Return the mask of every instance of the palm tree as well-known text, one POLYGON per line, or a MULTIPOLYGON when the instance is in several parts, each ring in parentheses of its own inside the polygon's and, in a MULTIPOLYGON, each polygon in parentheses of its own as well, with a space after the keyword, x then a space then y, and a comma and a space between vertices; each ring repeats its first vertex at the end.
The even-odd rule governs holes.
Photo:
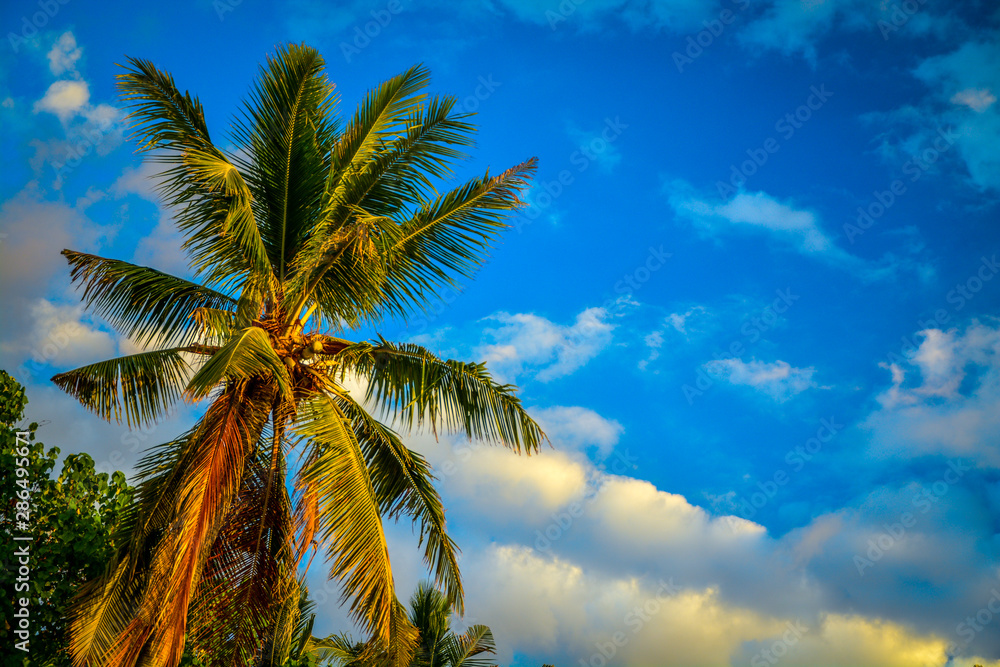
POLYGON ((385 421, 403 431, 444 429, 532 454, 546 437, 522 407, 514 386, 497 384, 483 364, 441 359, 422 347, 383 340, 351 341, 342 334, 427 309, 431 299, 478 269, 535 168, 534 158, 492 177, 489 173, 442 194, 435 188, 472 142, 473 128, 452 97, 427 97, 428 72, 418 65, 374 88, 343 126, 337 118, 337 99, 318 51, 289 44, 267 59, 234 127, 231 151, 212 143, 201 103, 148 61, 130 59, 118 81, 142 150, 164 165, 158 186, 180 229, 195 282, 127 262, 64 250, 85 304, 147 350, 55 375, 53 381, 103 418, 141 427, 163 416, 176 400, 205 401, 204 413, 192 430, 147 452, 140 465, 136 509, 126 523, 126 543, 103 577, 82 589, 73 614, 71 649, 76 665, 177 666, 186 641, 217 665, 254 665, 288 651, 303 556, 322 547, 352 616, 403 665, 409 660, 417 635, 396 595, 382 521, 409 517, 419 527, 425 562, 451 603, 462 609, 463 592, 454 543, 445 530, 444 512, 427 460, 407 447, 385 421), (344 387, 355 378, 368 388, 362 400, 344 387))
MULTIPOLYGON (((409 620, 419 632, 419 643, 409 667, 495 667, 497 663, 486 656, 495 654, 496 649, 491 629, 484 625, 473 625, 463 634, 455 634, 450 628, 452 605, 444 594, 428 582, 422 582, 410 598, 409 620)), ((326 657, 342 667, 380 667, 390 662, 390 657, 373 642, 355 643, 347 633, 329 637, 324 641, 327 648, 326 657)))

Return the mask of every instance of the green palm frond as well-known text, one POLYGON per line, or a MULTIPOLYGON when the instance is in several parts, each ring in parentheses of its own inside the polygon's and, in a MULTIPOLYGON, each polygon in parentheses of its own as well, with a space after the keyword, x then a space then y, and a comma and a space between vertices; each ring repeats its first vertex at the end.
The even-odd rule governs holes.
POLYGON ((208 350, 203 347, 181 347, 129 355, 85 366, 55 375, 52 382, 77 399, 86 408, 108 421, 114 420, 120 422, 123 416, 130 427, 149 424, 165 413, 180 396, 188 379, 190 367, 181 354, 208 350))
POLYGON ((201 368, 191 379, 185 393, 194 400, 207 396, 224 381, 245 380, 256 377, 266 377, 275 382, 282 395, 290 395, 290 380, 287 369, 273 348, 267 332, 257 327, 249 327, 233 334, 230 338, 201 368))
POLYGON ((405 427, 410 429, 424 425, 463 433, 469 437, 503 445, 519 452, 523 449, 529 453, 537 452, 546 437, 538 425, 523 408, 513 386, 496 384, 483 364, 440 359, 421 346, 406 343, 394 344, 383 339, 376 343, 354 343, 338 355, 341 377, 352 372, 368 382, 366 400, 377 402, 405 427))
POLYGON ((65 249, 62 253, 67 259, 71 268, 71 280, 83 288, 83 299, 86 305, 103 317, 122 334, 134 339, 141 345, 156 341, 177 344, 190 341, 196 331, 195 322, 190 319, 191 313, 200 308, 231 310, 237 302, 229 296, 203 286, 150 268, 65 249))
POLYGON ((424 548, 424 560, 435 577, 435 583, 445 587, 448 603, 461 613, 464 608, 464 595, 458 563, 458 547, 446 531, 445 512, 441 498, 433 484, 435 479, 427 462, 421 455, 407 448, 393 431, 376 420, 346 394, 333 398, 350 420, 368 464, 381 511, 386 518, 395 518, 404 515, 411 517, 419 526, 419 541, 424 548))
POLYGON ((184 247, 188 252, 198 275, 204 275, 210 284, 231 287, 247 281, 268 285, 273 279, 269 259, 253 213, 253 196, 236 166, 211 142, 201 103, 188 93, 181 94, 170 75, 159 70, 149 61, 130 58, 125 73, 119 76, 119 86, 124 101, 132 110, 128 118, 134 121, 133 134, 140 142, 140 150, 153 152, 153 159, 167 166, 159 176, 159 189, 166 205, 174 209, 175 220, 185 237, 184 247))
POLYGON ((330 577, 342 580, 344 602, 350 600, 350 612, 376 639, 389 642, 395 593, 389 556, 377 498, 362 451, 348 420, 335 402, 325 394, 318 394, 301 402, 294 428, 296 435, 305 439, 311 452, 300 474, 304 481, 314 486, 319 497, 319 527, 331 565, 330 577))
POLYGON ((456 286, 456 277, 470 278, 482 264, 491 245, 500 233, 509 227, 503 218, 524 205, 518 196, 536 169, 537 161, 533 158, 494 177, 487 174, 426 203, 408 220, 395 227, 387 228, 386 277, 383 287, 385 309, 390 313, 407 313, 416 308, 424 308, 440 288, 456 286))
POLYGON ((324 72, 324 60, 316 50, 302 45, 279 46, 278 52, 262 68, 246 105, 243 118, 236 122, 236 138, 247 156, 242 163, 255 198, 254 205, 262 238, 279 282, 284 283, 289 263, 308 233, 321 208, 330 158, 336 133, 336 122, 332 119, 338 99, 324 72))
POLYGON ((473 625, 462 635, 451 634, 443 640, 443 651, 446 656, 449 667, 497 667, 495 659, 475 656, 495 655, 496 648, 492 632, 489 627, 482 625, 473 625))

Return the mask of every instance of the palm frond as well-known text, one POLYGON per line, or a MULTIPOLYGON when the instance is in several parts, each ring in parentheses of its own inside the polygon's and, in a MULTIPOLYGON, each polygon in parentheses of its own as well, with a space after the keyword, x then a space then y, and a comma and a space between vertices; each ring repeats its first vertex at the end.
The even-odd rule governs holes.
POLYGON ((231 310, 237 304, 233 298, 204 286, 150 268, 70 250, 62 250, 71 267, 71 280, 83 288, 82 298, 86 305, 104 318, 122 334, 131 338, 141 345, 157 340, 168 344, 189 342, 197 331, 190 315, 200 308, 231 310))
POLYGON ((390 519, 405 515, 411 517, 419 526, 419 540, 424 549, 424 561, 434 575, 436 584, 445 588, 449 604, 461 614, 464 608, 464 595, 458 563, 458 548, 446 529, 443 503, 435 487, 430 465, 421 455, 407 448, 393 431, 376 420, 345 393, 334 397, 344 414, 351 419, 351 426, 365 455, 383 516, 390 519))
POLYGON ((319 505, 319 528, 331 565, 330 576, 342 581, 344 602, 350 600, 350 613, 375 637, 385 642, 389 641, 395 595, 390 561, 377 498, 363 454, 346 417, 333 400, 324 394, 317 394, 302 401, 294 426, 295 433, 305 439, 311 452, 300 474, 304 481, 314 486, 319 505))
POLYGON ((529 453, 537 452, 546 435, 523 408, 513 386, 496 384, 483 364, 440 359, 423 347, 407 343, 393 344, 383 339, 376 343, 356 343, 343 350, 338 356, 341 378, 352 372, 368 382, 366 400, 373 400, 389 411, 390 415, 408 429, 425 425, 463 433, 469 437, 503 445, 519 453, 523 448, 529 453))
POLYGON ((144 592, 138 612, 118 638, 117 647, 108 660, 107 667, 129 667, 142 655, 154 665, 176 667, 181 657, 187 628, 189 606, 216 537, 230 512, 241 488, 248 458, 259 441, 276 395, 275 388, 265 381, 234 382, 211 405, 191 438, 184 458, 185 466, 179 475, 179 487, 169 528, 160 536, 149 568, 149 584, 144 592))
POLYGON ((164 414, 180 396, 188 379, 190 368, 183 355, 203 348, 181 347, 134 354, 92 364, 55 375, 52 382, 77 399, 86 408, 108 421, 114 420, 120 422, 123 416, 130 427, 136 427, 151 423, 164 414))
POLYGON ((509 227, 504 218, 508 214, 524 205, 517 195, 526 188, 538 162, 533 158, 494 177, 487 174, 447 193, 424 205, 408 220, 396 226, 384 228, 387 247, 385 253, 387 266, 383 295, 385 312, 391 315, 408 313, 415 309, 425 308, 429 300, 443 287, 455 287, 457 277, 470 278, 484 261, 490 246, 501 232, 509 227))
POLYGON ((191 399, 199 399, 208 395, 224 381, 245 380, 256 377, 271 378, 284 395, 290 395, 290 380, 287 369, 274 350, 267 332, 260 328, 252 326, 236 332, 229 339, 199 370, 191 379, 185 392, 191 399))
POLYGON ((287 654, 292 625, 291 616, 299 601, 299 588, 295 578, 289 539, 291 532, 290 503, 284 484, 284 462, 280 453, 276 471, 272 471, 271 447, 266 446, 267 434, 259 441, 255 456, 248 457, 240 491, 213 544, 191 606, 189 640, 211 658, 213 664, 253 667, 282 663, 287 654))
POLYGON ((254 209, 259 219, 261 234, 279 283, 285 283, 288 265, 320 211, 336 128, 333 116, 337 101, 333 86, 324 73, 324 60, 315 49, 301 45, 280 46, 261 69, 255 86, 245 107, 244 118, 236 120, 236 138, 247 156, 242 162, 255 198, 254 209))
POLYGON ((166 205, 175 208, 176 223, 185 236, 184 248, 188 251, 197 274, 204 275, 210 284, 232 286, 248 280, 263 284, 273 281, 273 272, 253 214, 253 196, 238 169, 211 141, 200 101, 188 93, 181 94, 170 75, 159 70, 149 61, 130 58, 124 74, 119 75, 119 87, 126 105, 131 108, 134 135, 140 142, 140 151, 154 151, 153 159, 167 166, 159 176, 159 189, 166 205))
POLYGON ((475 656, 495 655, 496 647, 491 629, 484 625, 472 625, 465 634, 457 635, 452 633, 443 641, 445 653, 449 667, 497 667, 495 659, 475 656))

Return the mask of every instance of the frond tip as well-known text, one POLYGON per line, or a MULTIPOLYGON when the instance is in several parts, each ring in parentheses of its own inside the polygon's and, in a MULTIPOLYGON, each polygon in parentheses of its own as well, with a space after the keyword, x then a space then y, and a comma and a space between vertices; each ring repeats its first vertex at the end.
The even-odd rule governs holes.
POLYGON ((147 424, 157 419, 179 398, 190 369, 180 353, 192 351, 188 348, 174 348, 125 356, 85 366, 55 375, 52 382, 79 400, 84 407, 109 421, 114 420, 120 422, 123 416, 130 427, 147 424))

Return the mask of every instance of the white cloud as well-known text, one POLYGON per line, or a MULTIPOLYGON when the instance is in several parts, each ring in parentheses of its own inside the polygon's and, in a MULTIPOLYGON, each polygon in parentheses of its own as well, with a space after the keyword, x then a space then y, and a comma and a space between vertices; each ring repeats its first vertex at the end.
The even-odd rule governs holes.
POLYGON ((590 0, 586 2, 560 3, 540 3, 535 0, 495 0, 497 5, 501 6, 521 20, 550 26, 555 29, 571 26, 584 31, 597 29, 610 19, 617 19, 633 30, 660 29, 676 32, 696 28, 702 28, 701 21, 710 19, 717 10, 713 2, 705 0, 590 0))
POLYGON ((957 92, 952 96, 950 101, 955 104, 965 105, 974 110, 981 113, 991 106, 996 101, 996 97, 987 89, 981 89, 969 88, 957 92))
POLYGON ((684 181, 674 181, 667 189, 670 204, 677 215, 713 232, 723 232, 730 229, 738 229, 765 232, 803 254, 824 256, 836 262, 852 262, 856 260, 834 244, 832 240, 821 228, 815 213, 782 202, 763 192, 748 193, 742 191, 725 203, 714 203, 699 195, 684 181))
POLYGON ((781 360, 771 363, 754 360, 745 362, 738 358, 727 359, 714 360, 703 365, 707 372, 720 377, 731 384, 748 386, 778 401, 784 401, 806 390, 817 386, 813 379, 815 368, 797 368, 781 360))
POLYGON ((596 447, 598 456, 602 458, 607 456, 618 442, 624 429, 620 423, 615 420, 606 419, 593 410, 577 406, 556 406, 532 411, 533 415, 558 446, 563 446, 582 451, 589 447, 596 447))
POLYGON ((543 317, 529 313, 511 314, 500 312, 486 319, 501 323, 502 327, 485 329, 483 334, 494 341, 477 348, 476 355, 485 360, 499 377, 511 379, 528 372, 533 372, 536 379, 545 382, 568 375, 580 368, 611 343, 614 326, 607 322, 608 314, 604 308, 587 308, 578 314, 574 323, 568 326, 559 325, 543 317))
POLYGON ((88 84, 84 81, 72 80, 60 80, 51 84, 42 98, 34 104, 34 112, 46 111, 54 114, 65 123, 83 110, 89 102, 90 96, 88 84))
POLYGON ((17 350, 10 349, 7 342, 2 344, 4 353, 19 352, 23 357, 60 367, 71 367, 115 357, 116 346, 114 337, 109 333, 99 329, 85 320, 82 305, 57 305, 46 299, 39 299, 30 306, 29 313, 33 323, 26 336, 21 338, 17 350))
MULTIPOLYGON (((888 252, 877 261, 864 260, 843 250, 823 228, 816 212, 780 200, 764 192, 740 192, 725 202, 714 201, 681 179, 664 184, 669 204, 679 218, 689 221, 704 235, 716 238, 727 233, 749 233, 762 234, 788 249, 825 262, 837 268, 851 272, 864 281, 876 281, 894 277, 901 271, 912 271, 923 277, 933 274, 932 269, 912 256, 900 257, 888 252)), ((921 253, 922 246, 909 244, 905 249, 912 255, 921 253)))
POLYGON ((1000 453, 993 444, 1000 438, 1000 327, 974 322, 962 332, 931 329, 916 333, 922 340, 913 355, 892 364, 882 364, 892 373, 892 384, 878 396, 880 407, 864 421, 863 426, 871 432, 872 446, 878 451, 899 456, 921 456, 933 453, 970 457, 985 465, 1000 467, 1000 453))
POLYGON ((75 37, 71 31, 67 31, 61 35, 47 55, 51 72, 57 76, 67 73, 76 74, 76 62, 82 57, 82 49, 77 46, 75 37))
POLYGON ((160 199, 157 190, 158 178, 164 169, 164 165, 155 162, 148 158, 137 167, 127 167, 112 185, 109 191, 116 197, 123 197, 130 194, 135 194, 155 204, 159 204, 160 199))

